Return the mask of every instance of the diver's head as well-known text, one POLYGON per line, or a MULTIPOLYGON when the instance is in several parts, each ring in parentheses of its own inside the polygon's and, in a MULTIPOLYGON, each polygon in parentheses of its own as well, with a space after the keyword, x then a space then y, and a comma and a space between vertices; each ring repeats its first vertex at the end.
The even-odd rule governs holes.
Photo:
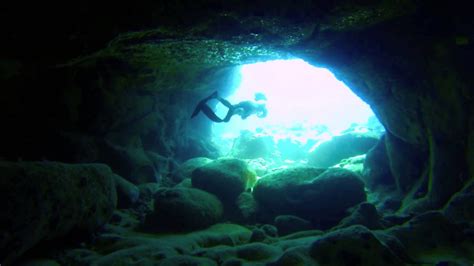
POLYGON ((265 95, 261 92, 257 92, 256 94, 255 92, 255 101, 266 101, 267 99, 265 95))

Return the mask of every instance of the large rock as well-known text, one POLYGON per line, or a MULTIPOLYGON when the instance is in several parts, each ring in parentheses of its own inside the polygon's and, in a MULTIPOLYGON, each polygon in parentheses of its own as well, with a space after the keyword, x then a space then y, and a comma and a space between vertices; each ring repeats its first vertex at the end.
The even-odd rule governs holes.
POLYGON ((389 160, 387 154, 385 140, 385 135, 383 135, 374 147, 371 148, 367 153, 364 163, 363 172, 362 176, 367 187, 371 189, 375 189, 378 185, 392 186, 396 183, 392 175, 389 160))
POLYGON ((352 225, 362 225, 372 230, 378 229, 382 229, 381 219, 380 215, 379 215, 375 206, 367 202, 363 202, 357 206, 350 216, 344 218, 341 222, 335 229, 337 229, 351 226, 352 225))
POLYGON ((272 135, 255 134, 249 131, 242 131, 240 135, 234 142, 231 152, 232 156, 236 158, 245 159, 268 158, 275 156, 276 146, 272 135))
POLYGON ((77 165, 49 162, 0 162, 0 201, 2 205, 0 216, 0 261, 6 264, 10 263, 19 257, 26 251, 42 242, 65 236, 73 231, 79 231, 87 233, 92 232, 107 222, 112 215, 116 205, 117 197, 113 173, 108 166, 101 164, 83 164, 77 165))
POLYGON ((367 153, 377 142, 377 137, 363 134, 353 133, 338 136, 336 136, 331 139, 320 144, 310 153, 308 162, 311 166, 318 167, 329 167, 339 163, 343 159, 367 153))
POLYGON ((118 175, 114 174, 114 178, 116 186, 118 199, 117 203, 117 207, 120 208, 127 208, 131 206, 135 203, 137 202, 140 197, 140 192, 139 188, 132 183, 128 181, 122 177, 118 175))
POLYGON ((384 243, 380 242, 372 232, 366 228, 360 225, 357 225, 335 231, 325 235, 311 244, 309 254, 321 265, 404 265, 403 261, 392 252, 384 243))
POLYGON ((360 178, 352 172, 341 168, 335 168, 329 169, 321 173, 321 170, 314 168, 304 167, 302 168, 286 169, 265 176, 260 179, 254 189, 255 198, 259 204, 262 216, 273 216, 285 214, 295 215, 310 220, 316 227, 326 228, 337 224, 346 214, 347 209, 365 200, 366 196, 364 189, 364 185, 360 178))
POLYGON ((212 160, 208 158, 204 157, 198 157, 187 160, 180 165, 174 174, 174 181, 179 182, 183 180, 184 179, 193 177, 192 176, 192 172, 196 169, 205 165, 208 163, 212 162, 212 160))
POLYGON ((471 210, 474 205, 474 179, 471 179, 460 192, 456 193, 450 201, 446 205, 443 209, 444 214, 451 219, 455 221, 460 222, 474 223, 474 212, 471 210))
POLYGON ((152 232, 169 230, 182 231, 201 229, 212 225, 218 222, 221 218, 223 211, 222 203, 213 195, 201 190, 192 188, 171 188, 169 189, 161 189, 155 194, 154 205, 154 211, 146 216, 145 225, 145 229, 152 232))
POLYGON ((451 221, 441 211, 430 211, 414 217, 409 221, 401 225, 395 226, 385 231, 389 235, 396 238, 401 244, 397 249, 390 247, 394 250, 400 249, 404 253, 416 264, 435 264, 441 261, 452 261, 454 265, 470 265, 474 259, 474 253, 471 251, 474 250, 474 237, 472 233, 472 225, 470 229, 466 224, 456 224, 451 221))
POLYGON ((312 227, 311 223, 308 221, 300 218, 296 216, 288 215, 280 215, 275 218, 274 223, 278 230, 278 235, 282 236, 294 233, 300 231, 310 230, 312 227))
POLYGON ((238 196, 247 189, 253 187, 256 181, 256 173, 250 169, 245 161, 238 159, 219 159, 201 167, 192 172, 192 186, 204 190, 215 195, 226 205, 235 205, 238 196))

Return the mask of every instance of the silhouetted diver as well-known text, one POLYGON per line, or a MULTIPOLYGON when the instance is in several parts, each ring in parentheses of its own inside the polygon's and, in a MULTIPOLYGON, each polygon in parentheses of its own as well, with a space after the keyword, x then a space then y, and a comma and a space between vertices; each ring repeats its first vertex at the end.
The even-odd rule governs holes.
MULTIPOLYGON (((235 105, 233 105, 225 99, 219 96, 217 91, 200 101, 193 112, 191 118, 195 117, 201 110, 210 120, 218 123, 223 122, 229 122, 233 115, 240 115, 242 119, 245 119, 251 115, 255 113, 257 117, 262 118, 267 117, 267 111, 265 103, 259 103, 251 101, 243 101, 235 105), (225 117, 222 119, 216 115, 214 111, 207 105, 207 101, 212 99, 217 99, 224 105, 229 109, 225 117)), ((260 93, 255 93, 255 101, 262 100, 266 100, 265 94, 260 93)))

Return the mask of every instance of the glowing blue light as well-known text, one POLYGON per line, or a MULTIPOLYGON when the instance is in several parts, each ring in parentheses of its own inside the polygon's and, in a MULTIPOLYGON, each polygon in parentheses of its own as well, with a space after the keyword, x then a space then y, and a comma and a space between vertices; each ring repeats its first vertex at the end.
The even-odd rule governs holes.
MULTIPOLYGON (((327 69, 314 67, 300 59, 294 60, 278 60, 241 66, 241 83, 233 95, 227 98, 233 104, 246 100, 253 100, 255 92, 263 92, 267 98, 268 117, 262 119, 252 116, 243 121, 239 116, 234 116, 229 123, 214 124, 214 133, 229 137, 238 135, 240 131, 245 129, 252 130, 259 128, 289 128, 297 125, 307 127, 318 125, 325 125, 332 134, 336 134, 350 127, 352 123, 366 123, 369 117, 374 115, 370 107, 357 96, 342 82, 336 79, 334 75, 327 69)), ((222 116, 224 108, 218 104, 218 113, 222 116)))

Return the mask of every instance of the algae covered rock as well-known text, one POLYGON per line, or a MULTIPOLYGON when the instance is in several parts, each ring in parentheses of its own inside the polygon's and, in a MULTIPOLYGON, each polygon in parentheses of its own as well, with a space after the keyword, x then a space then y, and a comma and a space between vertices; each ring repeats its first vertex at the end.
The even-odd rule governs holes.
POLYGON ((350 227, 338 230, 327 234, 312 243, 309 252, 311 256, 321 265, 405 265, 397 256, 393 254, 391 250, 378 240, 372 232, 363 226, 356 225, 350 227))
POLYGON ((362 225, 370 229, 381 229, 382 227, 380 217, 374 205, 367 202, 363 202, 357 206, 353 212, 349 216, 344 218, 341 222, 336 228, 341 228, 348 227, 352 225, 362 225))
POLYGON ((26 251, 44 241, 52 241, 56 238, 65 236, 73 231, 77 231, 89 233, 106 223, 111 217, 117 202, 117 197, 113 173, 109 167, 103 164, 67 164, 51 162, 0 162, 0 201, 3 205, 0 215, 0 261, 7 263, 11 262, 19 257, 26 251))
POLYGON ((474 205, 474 179, 467 183, 463 189, 460 192, 456 193, 443 209, 443 213, 448 217, 453 220, 460 222, 474 223, 474 213, 472 209, 474 205))
POLYGON ((362 176, 364 181, 368 188, 372 189, 380 185, 394 185, 395 181, 391 173, 389 161, 387 154, 385 140, 385 135, 383 135, 374 147, 371 148, 367 153, 364 163, 363 172, 362 176))
POLYGON ((154 208, 153 212, 147 215, 145 219, 145 230, 155 232, 170 230, 177 231, 184 231, 205 228, 218 222, 221 218, 223 212, 223 208, 221 202, 214 195, 198 189, 190 188, 165 188, 158 191, 154 197, 154 208))
POLYGON ((140 196, 140 192, 139 188, 132 183, 118 175, 114 174, 114 178, 117 190, 117 194, 118 198, 117 207, 120 208, 127 208, 131 206, 133 204, 137 202, 140 196))
POLYGON ((204 157, 198 157, 187 160, 181 164, 174 175, 175 177, 175 181, 181 181, 184 179, 193 177, 192 176, 192 172, 196 169, 205 165, 208 163, 212 162, 212 160, 208 158, 204 157))
POLYGON ((254 198, 252 193, 248 192, 244 192, 239 195, 237 199, 236 204, 239 210, 240 215, 243 220, 248 221, 254 220, 258 208, 258 204, 254 198))
POLYGON ((386 231, 386 233, 397 238, 402 245, 404 251, 414 262, 422 264, 435 264, 441 261, 446 261, 455 260, 458 264, 454 265, 467 265, 474 260, 474 256, 471 250, 474 250, 473 237, 468 234, 464 225, 458 224, 451 221, 441 211, 430 211, 414 217, 409 221, 401 225, 392 227, 386 231))
POLYGON ((226 205, 235 205, 238 196, 243 192, 252 187, 256 181, 256 175, 254 171, 250 169, 245 161, 238 159, 223 158, 225 159, 219 159, 196 169, 196 170, 192 172, 192 183, 193 187, 204 190, 215 195, 226 205))
POLYGON ((291 215, 280 215, 275 218, 274 222, 278 230, 278 235, 282 236, 294 233, 300 231, 310 230, 312 227, 311 222, 308 221, 299 217, 291 215))
POLYGON ((265 216, 275 216, 285 214, 294 215, 309 220, 316 226, 324 228, 332 226, 338 223, 346 214, 347 209, 356 205, 361 202, 365 201, 366 197, 363 183, 357 175, 350 171, 339 168, 328 169, 322 173, 321 169, 306 167, 300 168, 286 169, 265 176, 260 179, 254 189, 254 194, 257 201, 260 205, 261 214, 265 216))
POLYGON ((367 153, 377 142, 378 138, 374 136, 357 133, 350 133, 339 136, 336 136, 331 139, 320 144, 309 154, 308 164, 317 167, 329 167, 335 165, 343 159, 367 153))
POLYGON ((245 159, 268 158, 272 157, 276 150, 275 142, 274 141, 273 136, 260 134, 254 134, 249 131, 242 131, 240 135, 234 142, 231 152, 232 156, 236 158, 245 159))

